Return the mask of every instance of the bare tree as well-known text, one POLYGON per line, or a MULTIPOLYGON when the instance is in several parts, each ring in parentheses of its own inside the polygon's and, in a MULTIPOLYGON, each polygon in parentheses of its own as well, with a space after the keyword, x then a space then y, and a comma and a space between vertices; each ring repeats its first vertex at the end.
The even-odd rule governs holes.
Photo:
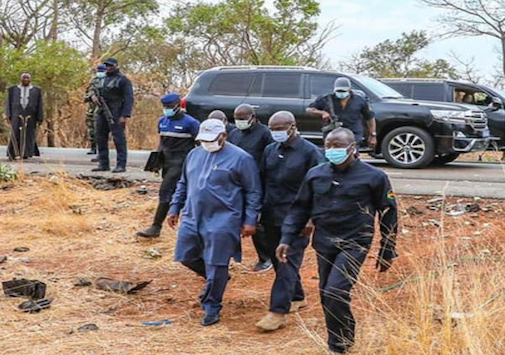
POLYGON ((478 74, 478 70, 475 67, 475 58, 473 57, 467 60, 461 58, 461 56, 451 50, 449 56, 456 64, 458 73, 461 79, 477 84, 483 81, 482 76, 478 74))
POLYGON ((419 0, 423 3, 429 6, 447 11, 439 20, 447 29, 445 35, 452 36, 486 36, 495 38, 500 41, 502 60, 501 70, 505 75, 505 0, 419 0))

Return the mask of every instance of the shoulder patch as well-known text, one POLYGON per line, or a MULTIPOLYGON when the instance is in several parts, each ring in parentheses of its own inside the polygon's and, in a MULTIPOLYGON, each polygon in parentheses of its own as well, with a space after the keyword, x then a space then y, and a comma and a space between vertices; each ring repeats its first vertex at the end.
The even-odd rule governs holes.
POLYGON ((396 195, 394 191, 390 189, 389 191, 388 189, 387 195, 387 199, 391 200, 395 200, 396 199, 396 195))

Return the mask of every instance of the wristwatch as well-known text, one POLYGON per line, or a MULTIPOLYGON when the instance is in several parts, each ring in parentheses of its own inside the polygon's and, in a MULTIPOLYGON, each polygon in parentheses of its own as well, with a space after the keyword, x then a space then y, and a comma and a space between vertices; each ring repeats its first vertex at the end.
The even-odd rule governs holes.
POLYGON ((376 137, 377 135, 377 133, 376 132, 373 132, 372 131, 371 136, 376 137))

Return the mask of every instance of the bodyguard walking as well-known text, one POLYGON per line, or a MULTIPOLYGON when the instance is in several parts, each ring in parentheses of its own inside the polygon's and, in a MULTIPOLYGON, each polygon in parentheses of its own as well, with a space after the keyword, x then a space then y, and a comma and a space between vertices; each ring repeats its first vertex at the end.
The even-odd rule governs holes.
POLYGON ((98 151, 99 166, 91 171, 110 171, 108 140, 111 133, 112 135, 117 154, 117 163, 112 173, 121 173, 126 171, 127 157, 127 144, 125 135, 125 131, 127 120, 131 117, 134 101, 133 90, 131 81, 119 71, 117 59, 111 58, 104 61, 106 68, 106 76, 103 80, 103 83, 99 89, 99 95, 93 95, 92 100, 99 108, 96 118, 96 140, 98 151), (107 111, 110 111, 110 117, 107 111))
POLYGON ((315 226, 312 244, 317 254, 320 295, 328 333, 328 343, 330 351, 337 353, 345 353, 354 343, 355 321, 350 308, 351 290, 357 280, 360 268, 365 260, 369 250, 375 230, 374 221, 378 213, 381 236, 381 247, 377 258, 376 267, 382 272, 387 271, 396 255, 395 250, 397 227, 397 208, 395 196, 387 175, 381 170, 359 160, 355 155, 356 143, 354 134, 349 129, 339 128, 328 135, 325 141, 325 154, 329 162, 311 169, 306 175, 296 198, 283 224, 281 243, 276 251, 277 257, 283 264, 288 261, 289 250, 297 241, 308 220, 312 219, 315 226))

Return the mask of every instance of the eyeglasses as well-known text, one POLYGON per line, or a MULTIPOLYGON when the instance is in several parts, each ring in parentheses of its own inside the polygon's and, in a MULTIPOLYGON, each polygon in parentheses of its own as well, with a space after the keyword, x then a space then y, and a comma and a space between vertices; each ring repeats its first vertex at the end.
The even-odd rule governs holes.
POLYGON ((335 92, 340 93, 345 93, 349 91, 347 90, 335 90, 335 92))

